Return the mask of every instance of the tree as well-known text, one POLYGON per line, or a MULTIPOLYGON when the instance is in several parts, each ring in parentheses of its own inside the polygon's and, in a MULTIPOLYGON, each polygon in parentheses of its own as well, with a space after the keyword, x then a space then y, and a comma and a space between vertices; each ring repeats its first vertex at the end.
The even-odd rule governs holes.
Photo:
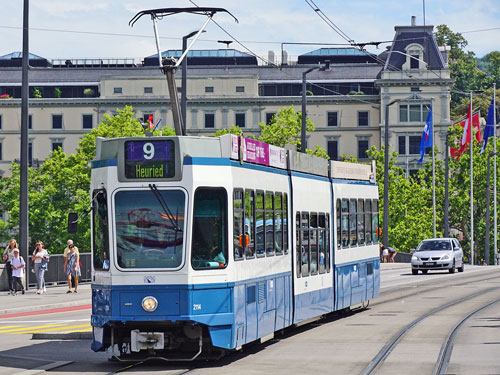
MULTIPOLYGON (((81 140, 75 154, 67 155, 59 149, 53 152, 44 162, 39 170, 29 168, 29 215, 31 246, 38 240, 44 241, 48 249, 54 253, 62 252, 68 237, 66 230, 68 212, 73 211, 81 213, 87 209, 90 201, 90 170, 89 163, 95 156, 96 137, 108 138, 115 137, 144 136, 144 131, 132 108, 127 106, 122 110, 118 110, 116 115, 112 117, 105 115, 104 120, 81 140)), ((8 213, 9 219, 8 223, 0 220, 0 237, 5 240, 18 230, 17 225, 19 221, 19 165, 13 162, 12 169, 12 176, 0 179, 0 207, 2 211, 8 213)), ((90 251, 90 220, 88 216, 80 223, 78 232, 71 236, 78 245, 81 251, 90 251)), ((164 135, 174 135, 174 130, 168 127, 161 130, 164 135)), ((156 130, 157 135, 161 132, 156 130)))

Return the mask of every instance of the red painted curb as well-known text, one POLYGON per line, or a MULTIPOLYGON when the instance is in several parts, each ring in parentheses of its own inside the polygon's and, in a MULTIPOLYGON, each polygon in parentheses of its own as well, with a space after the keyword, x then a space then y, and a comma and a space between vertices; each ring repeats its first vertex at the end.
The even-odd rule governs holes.
POLYGON ((41 310, 25 312, 15 313, 9 313, 0 315, 0 319, 19 317, 30 316, 42 314, 47 314, 64 312, 91 309, 92 304, 85 304, 87 305, 82 305, 67 307, 56 308, 50 309, 41 310))

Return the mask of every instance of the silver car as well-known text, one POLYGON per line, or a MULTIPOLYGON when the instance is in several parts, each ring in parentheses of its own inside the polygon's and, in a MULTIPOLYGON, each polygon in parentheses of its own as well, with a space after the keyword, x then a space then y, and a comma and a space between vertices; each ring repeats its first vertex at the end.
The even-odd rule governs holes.
POLYGON ((422 273, 426 274, 428 270, 447 270, 451 273, 454 273, 456 268, 460 272, 464 272, 464 260, 463 251, 458 241, 454 238, 437 238, 433 239, 422 240, 416 249, 412 249, 413 255, 411 260, 412 272, 413 275, 418 274, 419 269, 422 273))

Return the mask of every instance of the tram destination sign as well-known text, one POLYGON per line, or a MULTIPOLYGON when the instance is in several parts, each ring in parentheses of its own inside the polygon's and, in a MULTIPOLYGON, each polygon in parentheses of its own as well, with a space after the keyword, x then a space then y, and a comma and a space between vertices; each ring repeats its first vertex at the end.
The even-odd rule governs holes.
POLYGON ((147 140, 135 140, 125 142, 125 177, 129 179, 153 179, 172 178, 175 174, 175 148, 173 140, 147 140))

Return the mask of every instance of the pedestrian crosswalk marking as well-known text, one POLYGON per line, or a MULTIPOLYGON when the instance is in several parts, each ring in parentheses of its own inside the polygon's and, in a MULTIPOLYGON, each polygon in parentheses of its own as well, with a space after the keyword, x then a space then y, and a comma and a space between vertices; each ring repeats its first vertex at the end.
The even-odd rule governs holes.
POLYGON ((0 328, 0 332, 6 329, 18 327, 23 327, 19 325, 11 325, 9 326, 4 326, 0 328))

